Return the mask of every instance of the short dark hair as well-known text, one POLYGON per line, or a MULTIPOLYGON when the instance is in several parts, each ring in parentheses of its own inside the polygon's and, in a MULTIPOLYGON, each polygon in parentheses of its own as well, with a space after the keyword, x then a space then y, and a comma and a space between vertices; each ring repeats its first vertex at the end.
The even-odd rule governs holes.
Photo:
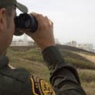
MULTIPOLYGON (((7 16, 8 14, 10 16, 12 13, 13 6, 8 6, 3 8, 6 8, 7 12, 7 16)), ((0 7, 0 9, 2 8, 4 7, 0 7)))
POLYGON ((14 8, 13 6, 7 6, 6 9, 7 21, 7 26, 9 27, 10 26, 9 21, 10 23, 10 19, 12 15, 12 12, 14 8))
POLYGON ((13 6, 7 6, 6 9, 7 16, 11 16, 12 14, 13 6))
MULTIPOLYGON (((17 8, 16 7, 12 5, 10 6, 3 7, 6 8, 6 15, 7 19, 6 17, 7 23, 8 28, 10 24, 9 24, 11 16, 12 16, 12 13, 13 9, 17 8)), ((2 8, 1 6, 0 9, 2 8)))

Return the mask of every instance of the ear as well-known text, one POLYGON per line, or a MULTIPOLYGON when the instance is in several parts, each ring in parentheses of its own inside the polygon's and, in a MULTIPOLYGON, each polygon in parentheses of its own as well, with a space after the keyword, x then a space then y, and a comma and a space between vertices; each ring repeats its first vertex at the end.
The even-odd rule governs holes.
POLYGON ((1 8, 0 11, 0 30, 1 32, 4 28, 4 26, 6 19, 6 9, 5 8, 1 8))

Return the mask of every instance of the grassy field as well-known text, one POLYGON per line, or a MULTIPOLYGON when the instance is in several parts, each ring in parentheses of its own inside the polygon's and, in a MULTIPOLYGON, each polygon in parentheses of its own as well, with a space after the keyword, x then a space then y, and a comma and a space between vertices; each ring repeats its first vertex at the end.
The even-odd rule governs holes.
MULTIPOLYGON (((32 74, 40 77, 46 80, 47 81, 49 81, 49 73, 48 69, 45 65, 45 63, 42 57, 41 52, 39 48, 32 48, 32 49, 24 51, 15 51, 11 49, 8 49, 8 53, 7 54, 9 57, 10 63, 14 66, 20 68, 18 67, 23 67, 30 71, 31 73, 32 74)), ((86 92, 87 95, 95 95, 95 64, 92 62, 91 62, 84 58, 74 52, 70 51, 72 50, 60 49, 60 51, 64 57, 66 61, 72 64, 75 64, 73 65, 77 68, 81 81, 83 87, 86 92)))

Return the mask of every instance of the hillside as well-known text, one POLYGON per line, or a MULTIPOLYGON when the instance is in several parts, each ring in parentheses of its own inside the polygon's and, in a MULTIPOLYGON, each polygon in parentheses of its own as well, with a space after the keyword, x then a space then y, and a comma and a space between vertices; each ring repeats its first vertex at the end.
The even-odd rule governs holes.
POLYGON ((83 57, 92 62, 95 63, 95 55, 91 55, 82 53, 78 53, 79 55, 83 57))
MULTIPOLYGON (((9 56, 10 62, 13 66, 18 67, 23 67, 30 71, 31 73, 44 79, 47 81, 49 81, 49 73, 48 69, 45 65, 45 63, 42 57, 41 52, 39 48, 31 48, 31 50, 28 46, 28 49, 22 47, 22 48, 23 49, 15 47, 17 48, 14 49, 10 48, 8 49, 8 53, 7 55, 9 56)), ((57 47, 59 48, 62 55, 63 57, 64 55, 65 60, 70 63, 74 64, 74 67, 75 65, 77 69, 80 77, 81 79, 82 84, 87 94, 88 95, 94 95, 95 89, 95 71, 94 73, 95 67, 95 63, 92 62, 81 56, 83 55, 80 54, 84 54, 86 55, 93 56, 91 55, 95 56, 95 54, 89 52, 82 50, 84 51, 78 50, 78 51, 74 49, 71 49, 70 46, 68 50, 68 48, 57 47)))

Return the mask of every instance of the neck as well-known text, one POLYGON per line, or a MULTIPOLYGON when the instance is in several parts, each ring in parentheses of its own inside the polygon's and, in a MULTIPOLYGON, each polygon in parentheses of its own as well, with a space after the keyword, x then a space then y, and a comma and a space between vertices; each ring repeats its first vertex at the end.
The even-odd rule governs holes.
POLYGON ((5 56, 6 55, 6 51, 2 52, 0 52, 0 56, 5 56))

